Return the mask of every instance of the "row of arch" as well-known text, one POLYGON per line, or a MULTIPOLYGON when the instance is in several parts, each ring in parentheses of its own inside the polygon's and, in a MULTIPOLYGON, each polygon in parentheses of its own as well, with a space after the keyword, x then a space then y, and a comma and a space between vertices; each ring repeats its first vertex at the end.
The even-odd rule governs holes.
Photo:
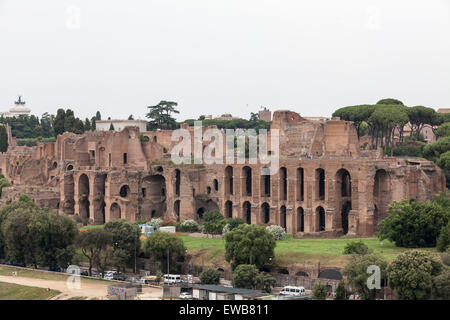
MULTIPOLYGON (((341 196, 347 196, 351 197, 351 178, 350 174, 346 169, 342 168, 337 171, 336 176, 336 180, 340 187, 341 196)), ((242 169, 242 173, 241 177, 242 181, 242 196, 252 196, 253 180, 252 168, 248 166, 244 166, 242 169)), ((325 171, 322 167, 315 169, 315 180, 317 181, 316 190, 316 199, 321 200, 325 200, 325 171)), ((296 179, 297 183, 296 198, 297 201, 304 201, 305 197, 305 179, 304 168, 300 167, 296 169, 296 179)), ((288 188, 288 169, 284 167, 279 168, 279 176, 280 200, 287 200, 288 188)), ((225 181, 225 195, 234 195, 234 170, 232 166, 227 166, 224 173, 225 181)), ((260 183, 261 197, 271 197, 271 176, 265 173, 263 168, 260 183)))
MULTIPOLYGON (((315 211, 317 219, 316 227, 316 231, 326 231, 326 222, 325 211, 322 206, 318 206, 315 211)), ((266 201, 261 205, 260 212, 260 216, 259 221, 256 221, 256 223, 268 224, 271 220, 270 206, 266 201)), ((297 207, 297 221, 296 232, 305 232, 305 213, 303 207, 297 207)), ((249 201, 245 201, 242 206, 242 216, 244 220, 247 224, 252 224, 251 209, 251 204, 249 201)), ((280 226, 286 229, 287 227, 287 221, 286 206, 282 205, 279 211, 280 218, 279 222, 280 226)), ((225 218, 233 218, 233 202, 229 200, 225 202, 225 218)), ((348 230, 348 211, 346 213, 347 219, 342 219, 346 225, 344 229, 348 230)))

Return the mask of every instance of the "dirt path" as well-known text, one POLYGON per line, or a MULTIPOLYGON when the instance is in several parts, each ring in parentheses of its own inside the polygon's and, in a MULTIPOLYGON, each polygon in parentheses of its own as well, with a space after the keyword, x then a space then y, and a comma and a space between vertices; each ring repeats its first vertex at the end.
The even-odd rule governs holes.
MULTIPOLYGON (((86 299, 106 299, 107 291, 107 287, 111 284, 98 281, 86 280, 81 278, 80 288, 69 288, 65 280, 49 280, 26 277, 14 276, 0 276, 0 282, 4 282, 17 284, 27 286, 31 286, 44 288, 48 288, 61 291, 61 294, 51 299, 54 300, 64 300, 76 297, 86 299)), ((147 288, 143 288, 143 294, 152 299, 159 299, 162 295, 162 289, 156 288, 147 288)))

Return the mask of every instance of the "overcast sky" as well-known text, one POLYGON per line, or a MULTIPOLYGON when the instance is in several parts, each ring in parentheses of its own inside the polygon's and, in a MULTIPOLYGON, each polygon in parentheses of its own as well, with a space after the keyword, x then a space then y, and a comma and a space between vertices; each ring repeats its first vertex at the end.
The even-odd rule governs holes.
POLYGON ((196 118, 202 114, 219 115, 226 112, 246 118, 262 106, 272 109, 290 109, 306 116, 329 116, 337 107, 375 102, 382 98, 391 97, 401 99, 406 105, 424 105, 436 108, 450 106, 450 0, 305 0, 85 0, 0 0, 0 109, 7 112, 20 92, 35 115, 40 115, 46 111, 56 113, 57 107, 72 108, 78 117, 92 117, 98 109, 103 117, 126 118, 131 114, 144 119, 147 106, 156 104, 161 100, 177 101, 181 112, 177 119, 196 118))

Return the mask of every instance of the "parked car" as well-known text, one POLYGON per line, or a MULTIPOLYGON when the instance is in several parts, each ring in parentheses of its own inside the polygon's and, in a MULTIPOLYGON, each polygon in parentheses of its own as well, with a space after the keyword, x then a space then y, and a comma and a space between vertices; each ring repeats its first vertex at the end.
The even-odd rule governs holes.
POLYGON ((181 299, 192 299, 192 294, 188 292, 182 292, 179 297, 181 299))

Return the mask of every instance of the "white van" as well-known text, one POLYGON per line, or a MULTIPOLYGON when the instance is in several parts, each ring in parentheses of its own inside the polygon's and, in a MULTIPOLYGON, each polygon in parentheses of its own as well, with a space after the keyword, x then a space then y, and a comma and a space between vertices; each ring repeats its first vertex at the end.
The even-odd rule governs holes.
POLYGON ((305 295, 305 288, 303 287, 290 286, 286 286, 280 291, 280 295, 284 295, 297 296, 305 295))
POLYGON ((164 283, 170 284, 179 283, 181 282, 181 276, 179 275, 166 274, 162 277, 164 277, 164 283))
POLYGON ((117 271, 106 271, 104 277, 102 277, 106 280, 112 280, 114 279, 114 275, 117 274, 117 271))

